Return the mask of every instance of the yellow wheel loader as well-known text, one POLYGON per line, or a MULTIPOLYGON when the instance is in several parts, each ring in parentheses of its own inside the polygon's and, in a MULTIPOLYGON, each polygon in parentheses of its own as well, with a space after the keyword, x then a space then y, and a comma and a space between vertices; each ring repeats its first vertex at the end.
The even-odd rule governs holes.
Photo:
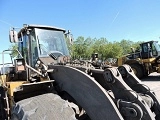
MULTIPOLYGON (((121 66, 118 68, 96 69, 90 62, 84 61, 83 63, 72 60, 70 57, 65 38, 66 35, 69 39, 70 43, 72 42, 71 34, 64 29, 50 26, 38 25, 24 25, 17 34, 16 29, 10 30, 10 41, 18 43, 17 58, 13 59, 11 67, 6 65, 4 58, 3 61, 0 76, 0 120, 72 120, 142 120, 160 120, 160 106, 155 94, 141 84, 139 79, 133 74, 133 70, 128 66, 121 66), (128 82, 131 77, 133 82, 128 82), (140 87, 133 87, 138 85, 140 87)), ((10 50, 4 50, 2 55, 10 50)))
POLYGON ((117 64, 118 62, 118 66, 125 64, 126 64, 130 65, 132 69, 133 69, 135 73, 138 78, 143 78, 141 77, 147 76, 151 73, 153 72, 157 72, 160 73, 160 47, 157 41, 147 41, 149 42, 144 42, 140 44, 140 49, 138 50, 133 50, 133 52, 123 57, 119 58, 118 59, 117 64))

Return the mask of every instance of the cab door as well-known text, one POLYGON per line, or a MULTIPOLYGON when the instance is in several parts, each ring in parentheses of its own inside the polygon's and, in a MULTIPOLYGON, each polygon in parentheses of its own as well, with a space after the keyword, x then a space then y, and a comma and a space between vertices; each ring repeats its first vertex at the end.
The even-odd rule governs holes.
POLYGON ((38 43, 36 39, 35 31, 33 30, 30 34, 30 38, 31 44, 30 49, 31 47, 31 58, 30 56, 31 60, 31 66, 34 67, 38 58, 39 54, 38 47, 39 49, 38 44, 38 43))
MULTIPOLYGON (((28 53, 29 48, 29 44, 28 35, 24 33, 22 33, 24 34, 19 37, 19 41, 22 41, 18 43, 18 48, 19 52, 20 52, 27 63, 28 65, 29 63, 29 58, 28 60, 29 56, 28 58, 29 54, 29 51, 28 53)), ((19 55, 19 57, 20 57, 20 56, 19 55)))
POLYGON ((141 45, 142 49, 142 50, 141 54, 143 59, 153 58, 151 57, 153 57, 152 52, 151 46, 152 47, 150 44, 151 43, 145 43, 141 45))

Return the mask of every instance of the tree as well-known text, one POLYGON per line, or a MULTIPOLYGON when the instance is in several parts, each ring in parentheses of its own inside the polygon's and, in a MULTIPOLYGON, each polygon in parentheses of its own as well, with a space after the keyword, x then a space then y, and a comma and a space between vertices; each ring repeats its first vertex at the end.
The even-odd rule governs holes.
POLYGON ((18 48, 18 44, 14 44, 12 45, 11 45, 9 49, 12 50, 11 54, 13 58, 18 56, 18 51, 17 53, 18 48))
POLYGON ((100 58, 104 60, 104 59, 111 58, 117 58, 122 56, 123 55, 127 54, 131 52, 131 47, 137 48, 139 46, 139 42, 136 43, 132 41, 128 40, 123 40, 119 42, 110 42, 105 38, 101 37, 103 38, 97 39, 98 38, 90 39, 92 38, 83 39, 85 38, 81 36, 77 38, 75 42, 74 40, 74 45, 72 47, 72 56, 74 56, 74 58, 90 58, 92 53, 98 53, 100 58))
POLYGON ((120 41, 120 44, 123 50, 123 55, 125 55, 131 52, 131 48, 133 43, 133 41, 123 39, 123 40, 120 41))
POLYGON ((108 42, 110 43, 106 44, 106 49, 107 47, 106 51, 103 52, 107 54, 105 54, 105 59, 110 58, 117 58, 121 56, 122 56, 123 52, 123 50, 119 43, 120 42, 112 42, 114 43, 108 42))
POLYGON ((106 38, 102 38, 98 39, 95 38, 93 41, 95 42, 91 45, 92 53, 98 53, 101 59, 105 58, 104 57, 103 54, 104 56, 104 51, 106 51, 107 47, 106 49, 106 45, 108 42, 106 38))
POLYGON ((73 57, 78 58, 87 58, 89 53, 90 53, 88 47, 89 49, 89 47, 91 43, 91 39, 89 38, 88 37, 85 41, 84 37, 81 36, 77 38, 75 42, 74 40, 74 43, 72 47, 72 50, 73 54, 72 52, 73 57))

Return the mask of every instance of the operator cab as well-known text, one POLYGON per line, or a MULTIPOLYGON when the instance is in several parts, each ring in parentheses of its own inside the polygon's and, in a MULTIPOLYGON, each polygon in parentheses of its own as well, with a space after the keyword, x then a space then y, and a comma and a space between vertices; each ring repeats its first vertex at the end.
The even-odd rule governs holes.
POLYGON ((151 58, 160 56, 160 47, 158 43, 158 41, 148 41, 150 42, 145 42, 141 44, 140 45, 141 51, 141 55, 143 59, 151 58))
POLYGON ((53 70, 47 67, 52 64, 57 65, 62 65, 67 64, 70 59, 69 52, 67 45, 67 41, 69 46, 70 45, 72 44, 72 36, 68 30, 67 34, 64 29, 55 27, 39 25, 28 25, 24 24, 23 28, 17 33, 13 27, 13 30, 10 30, 10 42, 15 42, 18 44, 18 48, 17 52, 19 53, 18 59, 16 59, 15 65, 17 71, 22 71, 23 68, 25 72, 26 70, 27 75, 27 79, 34 83, 35 80, 40 81, 42 81, 40 79, 46 80, 50 79, 47 76, 48 72, 52 72, 53 70))
POLYGON ((149 42, 144 42, 140 44, 140 49, 136 49, 135 51, 132 47, 132 53, 126 56, 128 59, 133 59, 140 58, 144 59, 153 58, 158 58, 156 57, 160 56, 160 44, 159 46, 158 41, 147 41, 149 42))
MULTIPOLYGON (((23 42, 18 42, 18 47, 20 52, 30 66, 34 67, 38 58, 42 57, 42 58, 51 56, 53 59, 57 59, 60 56, 69 56, 69 52, 67 46, 65 38, 65 30, 61 28, 47 26, 35 25, 27 25, 19 31, 18 36, 18 41, 22 41, 23 42)), ((50 62, 49 60, 48 62, 50 62)))

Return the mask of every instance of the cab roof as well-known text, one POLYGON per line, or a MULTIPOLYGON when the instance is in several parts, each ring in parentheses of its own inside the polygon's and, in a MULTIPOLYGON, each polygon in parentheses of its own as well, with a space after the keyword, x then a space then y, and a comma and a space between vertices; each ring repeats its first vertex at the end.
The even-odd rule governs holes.
POLYGON ((139 45, 141 45, 146 43, 150 43, 157 42, 159 41, 152 40, 151 41, 143 42, 139 45))
POLYGON ((23 29, 20 29, 19 33, 23 32, 27 29, 39 28, 42 29, 54 30, 66 32, 66 30, 65 29, 52 26, 42 25, 38 25, 32 24, 30 25, 24 24, 25 27, 21 28, 23 29))

